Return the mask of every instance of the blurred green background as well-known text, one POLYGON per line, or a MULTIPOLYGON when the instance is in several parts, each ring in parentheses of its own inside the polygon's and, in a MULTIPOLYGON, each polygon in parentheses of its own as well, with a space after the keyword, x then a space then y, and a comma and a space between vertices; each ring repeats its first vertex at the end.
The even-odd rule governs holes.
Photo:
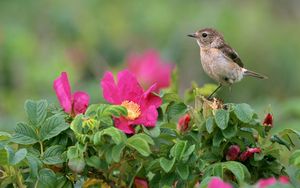
POLYGON ((200 85, 210 82, 215 83, 205 75, 200 65, 199 50, 196 42, 185 35, 205 27, 214 27, 223 33, 227 42, 237 50, 246 67, 269 76, 268 80, 259 80, 247 78, 232 87, 231 91, 227 88, 223 88, 219 95, 226 102, 246 102, 253 106, 262 118, 271 105, 275 120, 275 131, 282 128, 291 127, 300 129, 300 36, 300 1, 294 0, 259 0, 247 1, 233 0, 219 1, 209 0, 205 1, 159 0, 146 1, 142 0, 120 1, 88 0, 84 1, 64 0, 0 0, 0 130, 12 130, 16 122, 24 119, 23 103, 27 99, 38 99, 45 98, 56 103, 55 93, 52 88, 52 81, 63 71, 67 71, 73 88, 87 91, 92 97, 94 103, 101 101, 102 96, 99 86, 99 81, 104 71, 120 69, 128 53, 133 52, 142 52, 150 48, 158 49, 164 59, 172 61, 179 66, 181 92, 190 87, 190 83, 193 79, 200 85))

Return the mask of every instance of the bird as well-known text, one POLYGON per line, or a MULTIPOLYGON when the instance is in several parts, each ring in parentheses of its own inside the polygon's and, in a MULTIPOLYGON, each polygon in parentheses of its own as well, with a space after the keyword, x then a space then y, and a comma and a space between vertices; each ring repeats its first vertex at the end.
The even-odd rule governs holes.
POLYGON ((238 54, 230 45, 226 43, 222 34, 215 29, 211 28, 203 28, 192 34, 188 34, 189 37, 195 38, 200 48, 200 57, 202 66, 205 73, 214 80, 220 84, 218 86, 208 97, 209 100, 222 86, 229 86, 242 80, 245 76, 249 76, 261 79, 266 79, 269 77, 244 68, 244 65, 238 54))

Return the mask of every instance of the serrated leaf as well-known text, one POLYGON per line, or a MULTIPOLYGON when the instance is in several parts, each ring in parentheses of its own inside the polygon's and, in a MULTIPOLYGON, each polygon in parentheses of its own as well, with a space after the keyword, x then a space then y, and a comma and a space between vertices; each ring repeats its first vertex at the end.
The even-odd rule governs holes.
POLYGON ((64 151, 65 147, 60 145, 55 145, 53 146, 52 146, 46 149, 45 153, 44 151, 43 159, 43 163, 47 164, 48 165, 60 164, 64 162, 64 160, 62 158, 62 154, 64 151))
POLYGON ((97 114, 97 110, 99 106, 99 104, 91 104, 91 106, 90 104, 85 112, 85 115, 89 117, 95 116, 97 114))
POLYGON ((214 135, 213 140, 213 146, 215 147, 219 147, 224 138, 221 131, 220 130, 214 135))
POLYGON ((293 152, 289 159, 289 164, 298 165, 300 164, 300 150, 297 150, 293 152))
MULTIPOLYGON (((11 138, 12 136, 12 135, 6 132, 4 132, 0 131, 0 141, 7 140, 11 138)), ((0 149, 1 149, 1 148, 0 147, 0 149)))
POLYGON ((187 179, 189 175, 189 166, 186 164, 181 164, 183 163, 179 164, 176 168, 177 173, 178 173, 181 178, 181 179, 186 180, 187 180, 187 179))
POLYGON ((101 159, 97 156, 93 155, 95 156, 91 156, 91 157, 86 159, 86 162, 88 166, 98 169, 101 168, 101 159))
POLYGON ((24 148, 23 148, 19 150, 15 153, 14 153, 13 149, 7 146, 5 148, 8 154, 8 161, 10 165, 16 165, 20 162, 25 158, 27 154, 27 150, 24 148))
POLYGON ((212 173, 214 173, 211 175, 216 176, 223 178, 223 170, 222 163, 217 163, 213 165, 212 173))
POLYGON ((253 110, 248 104, 242 103, 243 104, 239 104, 235 105, 234 110, 235 115, 236 113, 237 118, 243 122, 247 123, 251 121, 254 114, 254 111, 253 110))
POLYGON ((237 124, 233 124, 235 125, 229 125, 226 129, 222 130, 222 133, 225 138, 229 139, 233 137, 237 134, 237 132, 238 128, 237 130, 237 124))
POLYGON ((213 117, 208 117, 206 121, 206 129, 209 134, 211 134, 213 132, 214 128, 214 121, 213 117))
POLYGON ((215 117, 215 121, 218 127, 223 130, 226 129, 227 125, 228 127, 229 117, 229 113, 228 111, 223 109, 218 109, 220 110, 217 110, 214 117, 215 117))
POLYGON ((46 100, 32 101, 34 100, 27 100, 25 103, 25 111, 27 115, 29 122, 36 127, 38 127, 44 122, 47 115, 47 110, 48 104, 46 100))
POLYGON ((193 153, 195 149, 195 145, 194 144, 190 146, 185 152, 183 156, 183 161, 184 161, 188 160, 189 156, 193 153))
POLYGON ((171 101, 179 102, 180 100, 180 98, 177 93, 165 93, 162 98, 163 99, 163 103, 164 103, 173 102, 171 101))
POLYGON ((148 144, 153 145, 154 145, 154 143, 153 139, 149 136, 143 133, 140 133, 136 134, 129 138, 131 139, 140 137, 138 138, 140 138, 146 141, 148 144))
POLYGON ((187 108, 187 107, 184 103, 180 102, 179 103, 177 102, 172 102, 167 106, 166 113, 168 120, 170 120, 170 119, 178 117, 186 112, 187 108))
POLYGON ((240 183, 245 181, 250 178, 250 174, 246 166, 245 167, 242 163, 234 161, 227 161, 229 162, 224 162, 223 164, 223 168, 228 170, 232 172, 235 176, 238 182, 240 183))
POLYGON ((144 126, 142 126, 143 131, 148 135, 155 138, 159 136, 160 134, 160 127, 158 126, 156 126, 152 128, 147 128, 144 126))
POLYGON ((54 115, 46 120, 45 124, 41 127, 40 134, 40 138, 41 136, 42 141, 47 140, 58 135, 59 134, 63 131, 69 128, 69 124, 66 123, 63 116, 61 115, 54 115))
POLYGON ((163 157, 159 159, 159 163, 162 168, 166 173, 170 172, 170 171, 172 168, 174 164, 176 159, 174 158, 173 158, 169 160, 163 157))
POLYGON ((38 137, 34 129, 30 126, 24 123, 18 123, 15 129, 15 133, 12 138, 11 141, 19 144, 28 145, 33 144, 38 142, 38 137))
POLYGON ((101 131, 101 135, 106 135, 110 136, 116 145, 120 144, 121 142, 125 142, 126 138, 126 136, 123 132, 118 129, 114 127, 110 127, 108 128, 107 128, 101 131))
POLYGON ((180 141, 182 140, 178 141, 172 148, 171 151, 171 155, 176 158, 176 159, 181 160, 185 152, 187 145, 187 141, 180 141))
POLYGON ((134 149, 140 153, 142 155, 146 157, 150 155, 151 153, 151 152, 148 142, 140 137, 132 137, 128 138, 128 139, 126 143, 126 145, 133 149, 134 149))
POLYGON ((50 169, 46 168, 39 170, 38 182, 37 187, 42 187, 53 188, 57 187, 55 186, 56 182, 56 176, 54 172, 50 169))
POLYGON ((41 163, 42 164, 39 158, 29 153, 28 154, 26 157, 27 161, 28 161, 28 165, 30 169, 30 176, 36 178, 37 178, 38 174, 38 170, 41 163))
POLYGON ((72 146, 68 148, 67 153, 67 158, 69 159, 78 158, 79 156, 79 152, 76 146, 72 146))
POLYGON ((115 145, 112 149, 112 157, 113 161, 118 163, 120 161, 121 155, 123 151, 124 147, 125 149, 125 144, 123 143, 118 144, 120 145, 115 145))
POLYGON ((85 162, 84 159, 78 158, 72 158, 74 159, 70 159, 68 163, 69 168, 73 171, 77 173, 79 173, 83 171, 85 166, 85 162))

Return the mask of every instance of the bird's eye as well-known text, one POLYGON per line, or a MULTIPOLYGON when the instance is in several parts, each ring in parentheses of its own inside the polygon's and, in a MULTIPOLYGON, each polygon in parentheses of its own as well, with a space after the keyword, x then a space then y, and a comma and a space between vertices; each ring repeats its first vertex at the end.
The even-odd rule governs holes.
POLYGON ((202 33, 202 37, 205 37, 203 38, 207 37, 207 33, 202 33))

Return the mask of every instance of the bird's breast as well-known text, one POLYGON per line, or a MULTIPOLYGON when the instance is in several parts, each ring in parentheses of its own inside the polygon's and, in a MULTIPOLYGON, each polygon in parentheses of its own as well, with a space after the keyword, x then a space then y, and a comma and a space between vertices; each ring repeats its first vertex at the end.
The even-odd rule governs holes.
POLYGON ((242 75, 241 68, 235 63, 226 57, 219 49, 213 48, 201 48, 200 53, 201 59, 201 63, 204 70, 211 78, 224 85, 229 85, 242 79, 242 75))

